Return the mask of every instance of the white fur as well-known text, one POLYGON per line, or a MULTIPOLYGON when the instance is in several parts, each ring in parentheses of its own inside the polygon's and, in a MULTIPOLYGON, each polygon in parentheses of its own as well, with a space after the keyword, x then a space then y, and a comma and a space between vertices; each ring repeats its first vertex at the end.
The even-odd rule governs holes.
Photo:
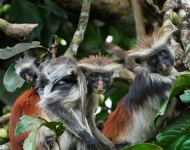
MULTIPOLYGON (((140 106, 138 110, 133 111, 132 120, 133 124, 132 122, 129 127, 125 130, 123 136, 118 139, 119 143, 123 143, 127 141, 132 143, 136 143, 145 141, 156 135, 158 129, 150 125, 153 123, 155 116, 158 111, 160 107, 160 98, 155 96, 150 98, 147 98, 147 99, 143 105, 143 107, 140 106)), ((168 92, 165 93, 168 95, 168 92)), ((165 118, 162 120, 163 121, 165 118)))
POLYGON ((101 66, 97 64, 93 64, 83 63, 78 65, 79 67, 83 67, 90 70, 94 70, 101 69, 107 71, 112 71, 116 69, 120 68, 123 66, 121 64, 117 64, 113 63, 107 65, 103 65, 101 66))
POLYGON ((138 66, 135 70, 136 73, 140 73, 144 75, 145 77, 149 76, 152 81, 161 82, 167 82, 169 83, 174 82, 172 81, 176 79, 176 76, 180 75, 179 74, 177 70, 173 67, 169 75, 165 76, 161 74, 157 73, 151 73, 150 74, 149 69, 144 69, 147 67, 142 66, 144 67, 138 66))
POLYGON ((148 56, 154 51, 157 49, 158 49, 162 46, 165 45, 167 46, 169 50, 172 54, 174 57, 174 51, 172 47, 172 45, 168 46, 168 43, 167 43, 171 36, 173 31, 166 31, 163 36, 155 36, 154 39, 153 44, 152 42, 151 47, 147 48, 139 47, 137 44, 136 47, 137 50, 133 51, 133 49, 130 53, 130 50, 127 54, 127 57, 129 57, 142 56, 140 57, 148 56))
POLYGON ((20 76, 20 73, 22 69, 27 68, 31 68, 34 64, 35 59, 31 57, 26 56, 23 58, 18 58, 20 59, 16 61, 15 70, 16 74, 20 76))

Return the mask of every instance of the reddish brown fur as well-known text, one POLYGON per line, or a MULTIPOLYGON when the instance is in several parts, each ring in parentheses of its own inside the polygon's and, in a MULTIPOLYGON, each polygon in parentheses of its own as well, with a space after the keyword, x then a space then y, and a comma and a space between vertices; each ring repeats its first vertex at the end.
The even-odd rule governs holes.
POLYGON ((104 129, 103 129, 102 133, 110 140, 115 143, 117 143, 117 142, 122 134, 124 134, 122 133, 128 129, 126 128, 131 122, 131 112, 125 108, 124 99, 118 103, 118 104, 117 108, 109 115, 108 119, 105 123, 104 129))
POLYGON ((105 66, 111 63, 113 63, 115 62, 111 59, 107 57, 101 56, 90 56, 90 57, 80 60, 79 63, 95 64, 100 65, 101 67, 101 65, 105 66))
POLYGON ((31 115, 37 114, 38 116, 42 116, 41 113, 41 112, 37 106, 36 105, 39 101, 40 99, 38 94, 36 90, 34 89, 30 89, 26 91, 18 97, 13 106, 10 119, 9 128, 9 134, 10 146, 11 150, 23 150, 23 143, 26 138, 28 135, 28 133, 24 133, 17 136, 14 136, 14 132, 16 125, 18 122, 20 117, 24 115, 33 116, 31 115))

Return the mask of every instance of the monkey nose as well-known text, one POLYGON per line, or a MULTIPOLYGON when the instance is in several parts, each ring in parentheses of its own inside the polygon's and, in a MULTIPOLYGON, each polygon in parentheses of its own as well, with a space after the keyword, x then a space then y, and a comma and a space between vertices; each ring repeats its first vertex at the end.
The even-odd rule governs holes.
POLYGON ((163 70, 166 70, 166 65, 162 62, 160 62, 160 64, 163 70))
POLYGON ((29 77, 31 76, 26 76, 26 81, 29 82, 33 81, 33 78, 29 77))

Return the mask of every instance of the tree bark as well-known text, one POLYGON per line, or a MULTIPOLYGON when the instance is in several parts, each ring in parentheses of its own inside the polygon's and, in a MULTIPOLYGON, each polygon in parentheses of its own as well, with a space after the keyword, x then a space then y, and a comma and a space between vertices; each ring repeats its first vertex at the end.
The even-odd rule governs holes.
MULTIPOLYGON (((135 36, 135 22, 134 20, 132 7, 130 3, 130 1, 124 0, 97 0, 99 1, 93 0, 91 5, 90 16, 94 18, 109 24, 115 26, 119 28, 123 31, 128 35, 131 36, 135 36)), ((57 5, 61 6, 66 10, 77 13, 79 14, 81 9, 82 1, 76 0, 53 0, 57 5)))

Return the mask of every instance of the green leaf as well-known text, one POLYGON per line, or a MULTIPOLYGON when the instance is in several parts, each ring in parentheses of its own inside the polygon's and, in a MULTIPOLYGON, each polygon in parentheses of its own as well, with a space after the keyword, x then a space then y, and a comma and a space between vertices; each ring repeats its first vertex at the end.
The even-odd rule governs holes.
POLYGON ((190 116, 189 118, 190 111, 188 111, 183 114, 169 126, 164 129, 158 134, 156 138, 156 142, 154 142, 166 150, 174 150, 172 149, 178 150, 179 147, 179 150, 183 149, 185 150, 185 148, 189 143, 189 136, 190 120, 190 116))
POLYGON ((58 137, 62 134, 65 129, 65 127, 64 127, 62 122, 55 122, 51 121, 53 122, 46 122, 41 125, 41 126, 45 126, 49 128, 50 129, 55 133, 56 137, 58 137))
POLYGON ((25 80, 24 80, 18 76, 15 72, 15 64, 12 64, 7 70, 4 77, 3 82, 4 85, 7 91, 12 92, 16 90, 18 88, 22 87, 23 83, 24 85, 25 80))
POLYGON ((190 88, 190 74, 185 74, 180 76, 179 76, 174 83, 174 85, 172 87, 171 94, 170 92, 169 100, 173 97, 178 95, 184 91, 185 90, 189 88, 190 88))
POLYGON ((40 14, 41 18, 41 20, 37 22, 38 24, 38 26, 33 29, 26 38, 26 41, 31 41, 38 36, 39 36, 44 26, 44 21, 49 14, 51 13, 50 9, 46 6, 42 5, 38 5, 37 8, 40 14))
POLYGON ((123 150, 164 150, 162 148, 157 145, 150 143, 139 143, 141 144, 136 144, 128 147, 126 148, 120 149, 123 150))
POLYGON ((185 89, 184 94, 180 95, 180 98, 183 103, 189 104, 190 102, 190 90, 186 90, 185 89))
POLYGON ((123 37, 120 35, 122 35, 122 31, 117 29, 118 28, 112 27, 108 28, 110 29, 110 33, 113 37, 114 44, 115 42, 116 44, 120 42, 123 37))
POLYGON ((0 59, 6 59, 11 57, 15 55, 30 49, 35 48, 44 48, 43 45, 42 47, 38 41, 34 41, 30 43, 21 43, 17 44, 13 47, 9 47, 2 49, 0 49, 0 59))
POLYGON ((42 124, 46 122, 44 119, 38 117, 34 117, 25 115, 24 116, 23 115, 18 123, 17 123, 15 131, 15 135, 17 135, 28 131, 35 130, 35 131, 38 130, 41 125, 42 124))
POLYGON ((57 5, 51 0, 45 0, 45 4, 49 7, 54 14, 65 19, 69 18, 68 17, 67 14, 62 7, 60 7, 57 5))
POLYGON ((38 21, 38 26, 36 27, 30 32, 26 38, 26 41, 31 41, 38 36, 42 29, 44 25, 42 21, 40 21, 39 23, 38 21))
POLYGON ((37 22, 41 21, 41 17, 38 10, 36 6, 30 2, 26 0, 13 0, 11 4, 11 7, 9 13, 9 20, 10 22, 23 23, 39 23, 37 22))
POLYGON ((190 134, 186 134, 188 135, 184 135, 179 141, 176 145, 176 149, 179 150, 189 150, 190 146, 190 134))
POLYGON ((53 38, 56 32, 62 23, 62 18, 59 17, 54 15, 53 13, 50 13, 48 17, 46 19, 44 24, 44 28, 42 29, 41 36, 41 44, 45 46, 46 47, 47 47, 51 48, 53 40, 53 38))
POLYGON ((35 146, 36 132, 39 130, 35 129, 37 130, 32 130, 32 133, 31 131, 29 135, 24 142, 23 146, 24 150, 35 150, 35 146))
POLYGON ((0 15, 2 18, 2 15, 7 13, 7 12, 10 8, 10 4, 4 4, 4 5, 0 7, 0 15))
POLYGON ((162 104, 160 109, 158 113, 156 114, 153 125, 154 127, 156 124, 156 122, 160 116, 164 114, 166 109, 169 102, 173 97, 178 95, 184 91, 185 90, 189 88, 190 88, 190 74, 184 74, 178 77, 177 78, 173 85, 168 99, 164 101, 164 103, 162 104))
POLYGON ((47 121, 43 119, 38 117, 32 117, 24 115, 24 117, 23 115, 18 123, 17 123, 15 131, 15 135, 18 135, 25 132, 30 131, 31 131, 29 135, 26 140, 25 140, 23 145, 24 149, 25 150, 35 150, 35 144, 36 134, 38 130, 44 122, 45 122, 47 121))
POLYGON ((37 117, 28 116, 24 115, 24 117, 23 115, 18 123, 17 123, 15 131, 15 135, 18 135, 25 132, 30 131, 31 131, 29 135, 25 141, 24 142, 24 150, 35 150, 35 142, 36 136, 35 138, 37 131, 41 128, 39 127, 45 126, 51 130, 55 133, 56 137, 58 137, 62 134, 65 129, 62 122, 48 122, 44 119, 36 116, 37 117))
POLYGON ((84 42, 88 44, 89 45, 93 46, 97 46, 101 44, 101 36, 99 28, 96 26, 95 25, 93 22, 89 22, 85 32, 84 38, 84 42))

